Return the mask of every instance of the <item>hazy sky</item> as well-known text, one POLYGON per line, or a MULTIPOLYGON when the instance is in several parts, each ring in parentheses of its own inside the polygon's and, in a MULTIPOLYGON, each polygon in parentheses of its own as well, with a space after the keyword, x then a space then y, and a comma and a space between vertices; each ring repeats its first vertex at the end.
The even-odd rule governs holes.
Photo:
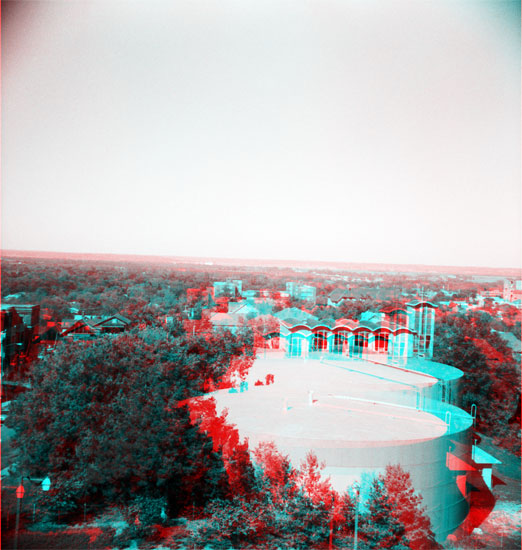
POLYGON ((519 1, 400 0, 286 1, 77 1, 2 2, 2 247, 9 249, 436 264, 517 267, 522 265, 522 201, 520 163, 520 9, 519 1))

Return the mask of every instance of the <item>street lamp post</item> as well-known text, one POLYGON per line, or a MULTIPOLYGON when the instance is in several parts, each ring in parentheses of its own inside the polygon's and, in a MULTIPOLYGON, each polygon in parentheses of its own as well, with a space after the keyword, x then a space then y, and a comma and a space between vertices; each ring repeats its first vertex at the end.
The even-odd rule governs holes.
POLYGON ((335 499, 336 498, 332 497, 332 504, 330 521, 329 538, 329 550, 332 550, 333 536, 334 513, 335 511, 335 499))
MULTIPOLYGON (((19 522, 21 506, 21 502, 23 498, 25 493, 25 489, 23 484, 23 480, 26 479, 32 482, 37 482, 26 476, 22 476, 20 479, 20 485, 16 489, 17 504, 16 511, 15 534, 14 544, 13 549, 17 550, 18 543, 19 529, 19 522)), ((47 475, 41 482, 41 486, 42 490, 46 492, 50 489, 51 483, 50 479, 47 475)))
POLYGON ((21 478, 20 486, 16 489, 17 505, 16 510, 15 531, 14 550, 17 550, 18 541, 19 525, 19 519, 20 513, 21 501, 24 495, 25 490, 23 486, 23 478, 21 478))

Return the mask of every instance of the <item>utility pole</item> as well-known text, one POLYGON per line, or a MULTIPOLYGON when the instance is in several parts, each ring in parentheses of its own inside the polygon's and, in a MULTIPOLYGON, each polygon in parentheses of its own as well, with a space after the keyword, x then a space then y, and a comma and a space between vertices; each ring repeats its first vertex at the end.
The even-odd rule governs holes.
POLYGON ((356 490, 356 496, 355 513, 355 517, 354 538, 354 550, 357 550, 358 546, 358 519, 359 497, 359 488, 357 485, 356 490))

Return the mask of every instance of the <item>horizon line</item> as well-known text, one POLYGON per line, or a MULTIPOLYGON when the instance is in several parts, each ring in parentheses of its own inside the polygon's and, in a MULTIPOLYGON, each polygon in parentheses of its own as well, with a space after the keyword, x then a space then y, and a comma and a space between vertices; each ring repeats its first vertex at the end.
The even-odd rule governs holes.
POLYGON ((181 256, 162 254, 125 253, 93 252, 74 252, 39 250, 2 249, 0 251, 2 258, 10 254, 19 255, 23 257, 46 257, 50 258, 77 257, 101 257, 126 259, 130 261, 140 259, 160 259, 178 262, 197 263, 212 261, 212 265, 234 265, 238 266, 247 265, 253 265, 264 266, 285 264, 292 264, 284 267, 294 267, 298 265, 315 267, 331 265, 340 269, 344 266, 365 266, 376 268, 387 268, 382 270, 392 270, 391 268, 400 268, 404 271, 413 271, 405 268, 415 268, 424 271, 431 269, 438 271, 443 269, 458 270, 486 270, 498 272, 507 271, 520 271, 522 277, 522 267, 512 267, 506 266, 500 267, 469 265, 425 264, 403 263, 392 263, 361 261, 324 260, 281 259, 271 258, 241 258, 217 256, 181 256))

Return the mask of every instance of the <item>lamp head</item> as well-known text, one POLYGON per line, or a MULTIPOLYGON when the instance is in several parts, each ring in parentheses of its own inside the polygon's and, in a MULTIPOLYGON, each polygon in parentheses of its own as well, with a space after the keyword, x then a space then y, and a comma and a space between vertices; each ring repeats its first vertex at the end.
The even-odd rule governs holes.
POLYGON ((42 481, 41 486, 43 491, 47 491, 49 490, 51 485, 51 481, 49 477, 48 476, 42 481))
POLYGON ((22 499, 24 496, 25 490, 23 485, 22 482, 16 490, 16 494, 17 498, 22 499))

